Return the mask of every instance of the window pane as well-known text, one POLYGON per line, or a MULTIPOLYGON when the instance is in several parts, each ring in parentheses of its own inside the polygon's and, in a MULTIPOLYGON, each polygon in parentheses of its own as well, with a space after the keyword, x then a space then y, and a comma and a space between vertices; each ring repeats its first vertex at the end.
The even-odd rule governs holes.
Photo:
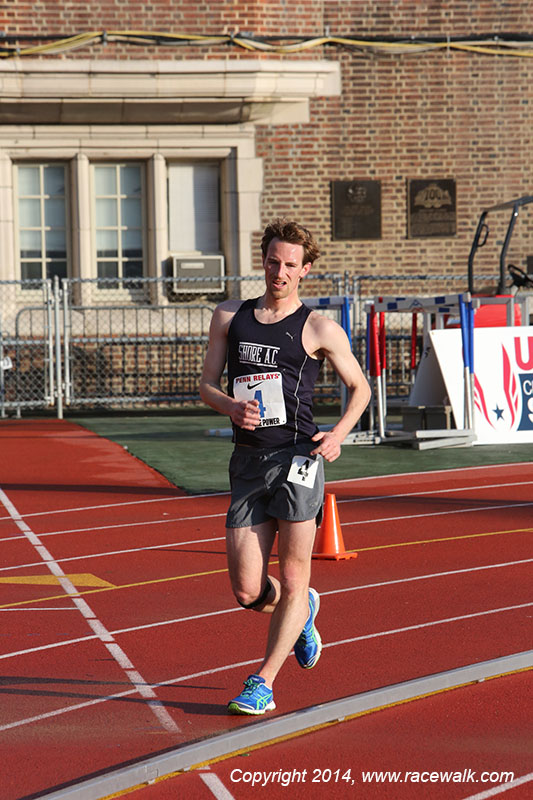
POLYGON ((142 261, 129 261, 124 263, 124 278, 135 278, 142 277, 142 261))
POLYGON ((118 222, 117 217, 117 209, 116 200, 112 199, 97 199, 96 204, 96 224, 98 228, 105 227, 111 227, 116 226, 118 222))
POLYGON ((67 249, 67 167, 62 163, 42 163, 16 165, 18 194, 19 253, 21 277, 41 280, 50 275, 66 276, 68 270, 67 249))
POLYGON ((66 220, 65 219, 65 204, 64 199, 51 199, 47 198, 44 202, 45 220, 45 225, 53 227, 65 227, 66 220))
POLYGON ((139 166, 135 165, 125 166, 121 168, 121 194, 129 196, 141 196, 141 171, 139 166))
POLYGON ((118 263, 115 261, 103 261, 98 263, 98 278, 116 278, 118 275, 118 263))
POLYGON ((45 232, 46 252, 46 256, 49 258, 66 258, 66 251, 65 230, 49 230, 45 232))
POLYGON ((52 261, 47 266, 47 277, 52 280, 56 274, 59 279, 67 278, 67 266, 65 261, 52 261))
POLYGON ((169 250, 176 252, 185 252, 198 251, 204 253, 221 253, 220 228, 220 169, 218 164, 195 163, 170 165, 168 174, 169 220, 169 250))
POLYGON ((109 230, 98 230, 96 233, 97 257, 118 257, 118 238, 117 231, 109 230))
POLYGON ((65 169, 61 166, 46 166, 44 169, 44 193, 48 195, 65 195, 65 169))
POLYGON ((40 258, 42 254, 41 245, 41 231, 36 231, 22 230, 20 233, 20 254, 21 258, 40 258))
POLYGON ((18 176, 19 194, 20 196, 29 195, 40 195, 39 166, 18 166, 18 176))
POLYGON ((141 203, 140 199, 129 198, 121 200, 122 226, 132 228, 130 227, 140 228, 142 223, 141 207, 141 203))
POLYGON ((21 262, 21 274, 22 280, 41 280, 42 276, 40 263, 30 262, 21 262))
POLYGON ((142 257, 142 231, 140 230, 131 229, 129 230, 122 231, 122 248, 123 256, 127 258, 137 258, 142 257))
POLYGON ((95 192, 97 196, 108 195, 116 195, 116 170, 114 166, 96 166, 94 171, 95 177, 95 192))
POLYGON ((41 223, 40 212, 40 199, 21 199, 19 202, 19 222, 21 227, 40 227, 41 223))
MULTIPOLYGON (((118 279, 116 286, 120 286, 120 280, 130 275, 136 278, 142 275, 143 267, 143 200, 142 191, 143 165, 138 164, 111 164, 94 166, 96 196, 95 201, 95 234, 97 258, 103 260, 98 262, 98 276, 118 279)), ((102 288, 110 288, 110 283, 102 285, 102 288)))

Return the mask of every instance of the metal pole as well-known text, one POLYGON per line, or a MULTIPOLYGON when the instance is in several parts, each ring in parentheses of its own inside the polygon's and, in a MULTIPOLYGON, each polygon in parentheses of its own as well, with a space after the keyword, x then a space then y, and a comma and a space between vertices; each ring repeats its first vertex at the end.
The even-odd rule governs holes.
POLYGON ((54 404, 55 391, 54 384, 55 383, 54 374, 53 344, 52 321, 52 312, 51 307, 53 300, 51 294, 51 285, 49 279, 43 282, 43 288, 45 308, 46 344, 48 361, 48 395, 44 398, 50 405, 54 404))
POLYGON ((55 345, 55 359, 56 381, 57 415, 57 419, 63 419, 63 390, 61 360, 61 340, 60 313, 59 280, 57 274, 54 278, 53 296, 54 308, 54 323, 55 345))
POLYGON ((470 330, 466 304, 470 299, 470 293, 463 295, 459 295, 459 306, 461 330, 463 353, 464 398, 464 415, 463 428, 472 429, 472 420, 471 416, 472 408, 470 369, 470 338, 469 334, 470 330))
POLYGON ((68 281, 63 278, 62 285, 63 324, 64 346, 63 345, 64 358, 64 386, 65 404, 69 406, 71 398, 70 387, 71 389, 70 370, 70 319, 69 296, 68 281))

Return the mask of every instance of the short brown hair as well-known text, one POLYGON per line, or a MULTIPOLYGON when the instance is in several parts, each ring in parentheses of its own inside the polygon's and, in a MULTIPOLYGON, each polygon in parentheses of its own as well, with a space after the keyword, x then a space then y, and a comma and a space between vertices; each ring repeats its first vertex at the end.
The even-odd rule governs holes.
POLYGON ((276 238, 282 241, 302 245, 304 251, 303 256, 303 264, 312 263, 320 257, 320 252, 317 244, 309 230, 295 221, 282 218, 277 218, 267 225, 262 238, 261 246, 263 257, 266 257, 269 246, 272 240, 276 238))

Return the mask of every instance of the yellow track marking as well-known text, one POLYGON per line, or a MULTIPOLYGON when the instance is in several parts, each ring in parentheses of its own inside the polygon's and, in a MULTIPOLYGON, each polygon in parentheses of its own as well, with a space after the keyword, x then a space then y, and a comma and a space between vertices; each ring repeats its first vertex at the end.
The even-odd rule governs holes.
MULTIPOLYGON (((0 577, 0 584, 38 585, 60 585, 60 580, 57 576, 50 574, 45 575, 15 576, 0 577)), ((114 584, 99 578, 93 574, 87 573, 73 574, 63 576, 71 581, 74 586, 87 586, 111 588, 116 588, 114 584)))
MULTIPOLYGON (((228 572, 227 568, 188 574, 180 575, 128 584, 120 585, 111 585, 108 587, 89 590, 72 595, 72 597, 78 597, 106 591, 133 588, 164 583, 191 578, 200 577, 228 572)), ((65 594, 54 596, 50 596, 0 605, 0 609, 29 604, 48 601, 58 599, 65 599, 65 594)))
POLYGON ((389 549, 397 547, 402 547, 416 545, 435 543, 450 541, 455 541, 499 535, 510 533, 533 532, 533 528, 529 528, 517 529, 506 531, 485 532, 476 534, 471 534, 460 536, 456 536, 444 537, 427 540, 421 540, 380 545, 364 548, 353 548, 353 550, 346 552, 365 552, 374 550, 389 549))
MULTIPOLYGON (((374 546, 366 548, 354 548, 346 552, 366 552, 374 550, 380 550, 450 541, 454 541, 484 537, 525 532, 533 532, 533 528, 526 528, 475 534, 453 537, 446 537, 434 539, 395 543, 374 546)), ((187 579, 227 573, 227 568, 205 571, 156 579, 121 585, 112 585, 101 588, 91 589, 73 596, 82 596, 107 591, 113 591, 131 588, 136 588, 187 579)), ((42 602, 46 602, 56 599, 64 599, 65 594, 38 598, 0 605, 1 609, 42 602)), ((271 561, 271 565, 279 562, 271 561)))

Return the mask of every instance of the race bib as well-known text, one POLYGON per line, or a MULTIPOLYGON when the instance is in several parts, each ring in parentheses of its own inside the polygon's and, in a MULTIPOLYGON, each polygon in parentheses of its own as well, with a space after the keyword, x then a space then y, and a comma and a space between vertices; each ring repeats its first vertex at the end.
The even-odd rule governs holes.
POLYGON ((282 376, 280 372, 270 372, 236 377, 233 386, 233 396, 240 401, 257 400, 259 404, 260 420, 260 427, 283 425, 286 421, 286 411, 282 387, 282 376))
POLYGON ((303 485, 311 489, 314 485, 318 469, 318 460, 308 456, 298 455, 294 455, 288 475, 288 480, 293 483, 303 485))

